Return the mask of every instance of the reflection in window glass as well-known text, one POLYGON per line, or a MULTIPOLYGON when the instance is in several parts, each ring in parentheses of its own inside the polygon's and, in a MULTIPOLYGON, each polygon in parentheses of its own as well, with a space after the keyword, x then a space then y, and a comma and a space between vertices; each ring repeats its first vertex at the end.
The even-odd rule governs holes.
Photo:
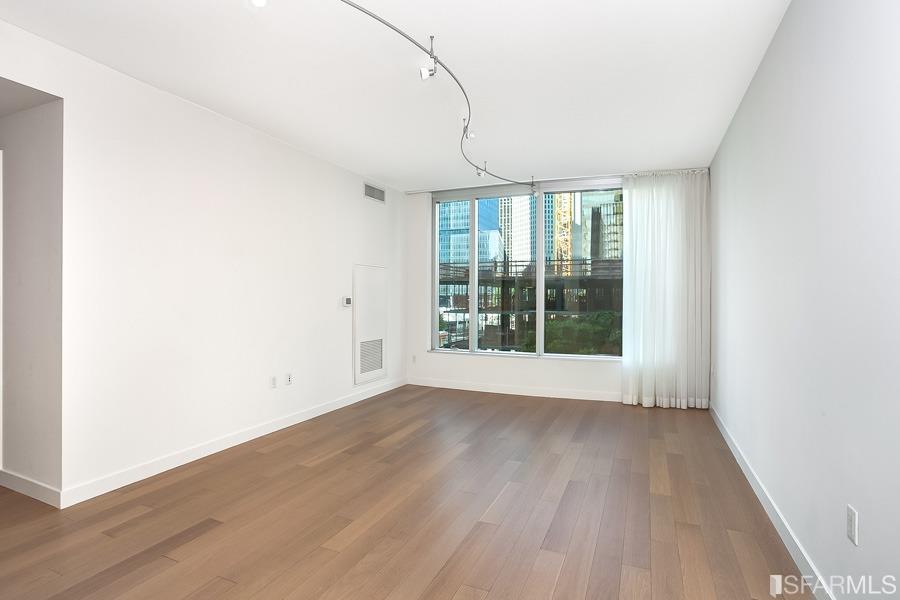
POLYGON ((623 218, 621 189, 574 192, 545 194, 544 206, 545 296, 544 353, 621 356, 622 322, 622 254, 623 218))
POLYGON ((469 201, 450 201, 437 204, 438 236, 438 320, 437 347, 469 350, 469 201))
POLYGON ((536 202, 533 196, 517 196, 478 199, 478 350, 534 352, 536 345, 536 202))

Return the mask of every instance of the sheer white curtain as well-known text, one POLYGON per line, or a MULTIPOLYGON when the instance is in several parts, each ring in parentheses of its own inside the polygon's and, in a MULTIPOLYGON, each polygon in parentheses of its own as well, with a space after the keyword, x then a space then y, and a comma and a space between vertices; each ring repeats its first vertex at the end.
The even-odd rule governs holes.
POLYGON ((623 403, 647 406, 708 408, 709 396, 710 332, 710 269, 708 219, 709 178, 707 169, 628 176, 623 180, 624 198, 623 366, 623 403))

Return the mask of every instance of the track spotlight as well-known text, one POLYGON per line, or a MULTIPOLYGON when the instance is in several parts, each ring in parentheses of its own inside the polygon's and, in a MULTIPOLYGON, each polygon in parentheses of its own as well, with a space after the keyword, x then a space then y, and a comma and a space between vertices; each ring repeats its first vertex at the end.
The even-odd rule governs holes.
POLYGON ((436 59, 433 47, 434 36, 430 36, 429 58, 425 66, 420 68, 420 75, 423 81, 429 78, 436 74, 436 59))
POLYGON ((426 66, 420 67, 420 75, 423 81, 435 75, 436 73, 436 66, 434 57, 429 57, 426 66))
POLYGON ((466 107, 466 116, 463 120, 463 129, 459 141, 459 149, 463 158, 468 164, 476 169, 476 174, 480 177, 490 176, 499 180, 518 185, 530 185, 533 192, 535 188, 533 181, 530 183, 507 178, 487 170, 486 160, 483 167, 479 166, 468 156, 464 142, 475 137, 474 131, 469 130, 468 125, 471 120, 472 109, 468 94, 462 83, 446 63, 437 57, 434 52, 434 36, 430 36, 430 44, 428 48, 402 29, 352 0, 340 0, 340 1, 373 19, 403 37, 411 44, 428 56, 426 66, 419 68, 420 75, 423 81, 436 75, 438 65, 442 68, 446 74, 458 87, 463 97, 466 107))

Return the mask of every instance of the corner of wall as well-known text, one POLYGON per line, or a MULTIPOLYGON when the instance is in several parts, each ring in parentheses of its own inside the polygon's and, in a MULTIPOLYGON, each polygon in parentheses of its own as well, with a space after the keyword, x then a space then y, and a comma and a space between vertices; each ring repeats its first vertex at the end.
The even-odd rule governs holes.
POLYGON ((5 469, 0 469, 0 486, 5 487, 14 491, 33 498, 57 508, 62 508, 62 496, 61 491, 57 488, 22 475, 5 469))
POLYGON ((742 471, 767 514, 792 558, 803 576, 818 581, 821 586, 816 596, 818 600, 835 600, 834 596, 827 588, 822 574, 816 566, 794 532, 787 520, 750 464, 741 449, 715 409, 711 405, 710 412, 713 420, 729 447, 742 471))

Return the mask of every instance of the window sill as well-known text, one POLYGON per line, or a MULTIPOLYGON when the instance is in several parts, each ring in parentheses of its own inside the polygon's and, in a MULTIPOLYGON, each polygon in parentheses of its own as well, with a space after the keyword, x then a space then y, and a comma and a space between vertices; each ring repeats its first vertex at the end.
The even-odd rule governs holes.
POLYGON ((492 351, 486 351, 482 350, 476 351, 444 349, 429 349, 428 353, 449 355, 470 356, 491 356, 507 358, 513 358, 529 360, 547 360, 570 361, 605 362, 621 362, 622 357, 618 356, 604 355, 581 355, 547 354, 540 355, 534 354, 492 351))

